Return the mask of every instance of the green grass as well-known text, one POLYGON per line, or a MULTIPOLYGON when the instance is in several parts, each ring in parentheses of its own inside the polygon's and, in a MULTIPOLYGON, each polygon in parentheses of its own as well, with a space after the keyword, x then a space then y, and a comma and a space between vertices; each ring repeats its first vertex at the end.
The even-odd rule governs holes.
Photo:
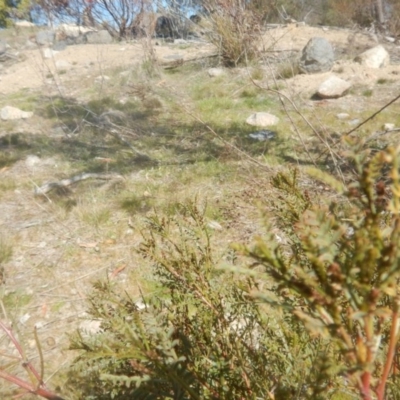
POLYGON ((23 290, 16 290, 4 295, 3 300, 4 305, 6 310, 16 312, 14 311, 20 312, 27 306, 29 305, 32 299, 32 294, 28 294, 23 290))
POLYGON ((371 89, 367 89, 363 91, 362 94, 365 97, 372 97, 373 93, 373 90, 371 89))
POLYGON ((4 106, 11 106, 19 108, 24 111, 35 111, 40 103, 40 97, 38 93, 34 93, 29 89, 22 89, 14 93, 6 94, 8 95, 0 98, 0 108, 4 106))
POLYGON ((11 258, 13 253, 13 247, 8 240, 7 241, 4 237, 0 236, 0 264, 8 262, 11 258))
POLYGON ((111 210, 108 208, 100 207, 94 208, 80 209, 80 215, 82 222, 83 222, 93 228, 98 229, 102 227, 107 224, 110 220, 111 216, 111 210))
POLYGON ((384 78, 380 78, 377 80, 377 84, 381 85, 386 84, 393 83, 394 81, 390 79, 384 78))
POLYGON ((283 62, 279 64, 276 74, 277 78, 280 79, 288 79, 292 78, 300 73, 300 71, 299 66, 297 60, 289 60, 283 62))
POLYGON ((139 213, 144 213, 152 209, 154 203, 154 199, 149 196, 131 194, 129 195, 124 195, 120 202, 120 207, 128 213, 128 214, 133 215, 139 213))

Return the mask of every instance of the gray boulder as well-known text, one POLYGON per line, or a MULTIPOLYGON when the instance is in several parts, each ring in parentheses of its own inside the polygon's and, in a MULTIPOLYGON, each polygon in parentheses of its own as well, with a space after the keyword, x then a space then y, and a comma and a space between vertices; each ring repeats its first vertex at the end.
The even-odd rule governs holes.
POLYGON ((109 44, 113 42, 113 38, 107 30, 101 30, 96 32, 94 31, 85 33, 86 41, 89 44, 109 44))
POLYGON ((329 41, 323 38, 319 37, 313 37, 307 44, 303 50, 299 65, 301 72, 306 73, 317 73, 330 71, 333 66, 335 58, 333 48, 329 41))
POLYGON ((52 45, 55 41, 55 32, 50 30, 44 30, 46 31, 41 31, 36 34, 36 43, 39 45, 44 46, 48 46, 52 45))

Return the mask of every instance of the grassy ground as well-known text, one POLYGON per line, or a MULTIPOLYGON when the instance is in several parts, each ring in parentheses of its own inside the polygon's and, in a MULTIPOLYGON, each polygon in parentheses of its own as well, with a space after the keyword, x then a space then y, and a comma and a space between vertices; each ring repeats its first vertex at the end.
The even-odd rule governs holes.
MULTIPOLYGON (((33 339, 33 328, 37 327, 46 365, 45 376, 50 386, 62 389, 67 365, 74 355, 67 350, 69 333, 82 324, 85 316, 85 300, 95 279, 108 278, 139 299, 140 292, 156 290, 149 282, 149 265, 137 254, 144 219, 155 210, 162 215, 179 213, 179 203, 194 199, 208 205, 208 216, 222 260, 228 255, 231 242, 250 242, 253 236, 264 231, 259 217, 268 199, 269 179, 273 171, 288 165, 333 168, 329 153, 321 158, 321 151, 338 140, 352 126, 336 118, 341 109, 338 105, 292 96, 302 115, 293 112, 293 104, 288 103, 286 112, 276 93, 263 89, 271 83, 271 77, 260 67, 233 70, 218 78, 210 78, 202 64, 193 64, 167 71, 146 68, 103 71, 110 79, 101 83, 68 75, 63 77, 76 96, 49 95, 43 92, 23 91, 6 98, 0 98, 0 106, 11 105, 35 112, 32 119, 20 122, 10 121, 2 124, 0 140, 0 221, 4 228, 0 235, 0 263, 5 271, 1 293, 1 304, 21 341, 34 362, 38 361, 37 345, 33 339), (266 110, 280 117, 276 138, 263 142, 253 141, 248 135, 258 129, 244 123, 250 113, 266 110), (105 181, 90 180, 49 192, 43 197, 34 196, 34 188, 48 182, 68 178, 86 172, 122 174, 123 179, 105 181)), ((367 136, 378 130, 388 117, 400 126, 400 117, 387 110, 358 133, 367 136)), ((359 114, 360 121, 374 109, 368 106, 369 93, 364 88, 356 88, 354 94, 367 101, 359 114)), ((0 380, 0 391, 4 399, 15 391, 12 387, 0 380)), ((2 340, 1 351, 8 351, 9 342, 2 340)), ((289 91, 284 81, 276 81, 283 91, 289 91)), ((323 192, 323 186, 314 188, 310 182, 310 190, 323 192)), ((377 90, 390 83, 382 82, 377 90)), ((337 399, 352 398, 341 395, 337 399)))

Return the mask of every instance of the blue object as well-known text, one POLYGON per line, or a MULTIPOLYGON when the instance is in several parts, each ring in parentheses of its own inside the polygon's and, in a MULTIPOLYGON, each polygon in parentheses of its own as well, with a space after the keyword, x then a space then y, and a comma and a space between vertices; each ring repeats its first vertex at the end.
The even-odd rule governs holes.
POLYGON ((269 130, 259 130, 261 131, 257 131, 250 134, 249 135, 250 138, 260 141, 264 141, 272 139, 276 136, 276 132, 269 130))

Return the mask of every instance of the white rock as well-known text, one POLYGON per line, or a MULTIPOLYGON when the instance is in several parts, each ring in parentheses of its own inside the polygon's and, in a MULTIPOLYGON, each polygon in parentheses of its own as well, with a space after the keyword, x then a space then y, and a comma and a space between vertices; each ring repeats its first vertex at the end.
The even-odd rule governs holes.
POLYGON ((317 91, 317 95, 322 98, 337 98, 343 96, 347 90, 351 87, 351 83, 344 80, 335 76, 331 76, 321 84, 317 91))
POLYGON ((385 123, 383 127, 385 129, 383 130, 389 131, 395 129, 395 124, 391 123, 385 123))
POLYGON ((25 119, 29 118, 33 116, 33 112, 26 112, 14 107, 10 106, 4 106, 0 111, 0 118, 3 120, 12 120, 25 119))
POLYGON ((74 24, 67 24, 63 23, 65 24, 60 24, 57 29, 58 34, 59 33, 64 33, 67 37, 76 38, 80 36, 80 35, 90 31, 93 30, 93 29, 76 25, 74 24))
POLYGON ((278 124, 279 122, 279 118, 274 115, 271 114, 266 112, 258 112, 251 115, 246 119, 246 123, 253 126, 265 127, 278 124))
POLYGON ((28 313, 25 314, 19 318, 19 322, 22 324, 26 324, 24 323, 26 322, 30 319, 31 315, 28 313))
POLYGON ((174 44, 186 44, 188 43, 187 40, 182 39, 180 38, 176 38, 178 39, 174 39, 174 44))
POLYGON ((386 36, 385 35, 385 40, 391 43, 394 43, 396 40, 394 37, 386 36))
POLYGON ((95 82, 100 83, 104 82, 105 81, 109 81, 110 79, 110 77, 105 75, 100 75, 102 76, 99 76, 95 78, 95 82))
POLYGON ((25 165, 29 168, 31 168, 41 163, 39 162, 41 161, 39 157, 35 155, 28 155, 25 161, 25 165))
POLYGON ((211 68, 207 70, 209 77, 217 77, 225 74, 225 71, 221 68, 211 68))
POLYGON ((335 116, 340 120, 343 120, 348 119, 350 115, 347 113, 340 113, 335 116))
POLYGON ((207 225, 210 228, 214 230, 221 230, 223 229, 221 225, 216 221, 212 220, 213 221, 209 221, 207 225))
POLYGON ((374 69, 381 68, 387 66, 390 62, 390 58, 389 54, 382 45, 379 45, 366 51, 356 57, 355 61, 367 67, 372 68, 376 68, 374 69))
POLYGON ((18 27, 33 27, 37 26, 33 23, 25 20, 21 20, 23 21, 19 21, 15 22, 15 26, 18 27))

